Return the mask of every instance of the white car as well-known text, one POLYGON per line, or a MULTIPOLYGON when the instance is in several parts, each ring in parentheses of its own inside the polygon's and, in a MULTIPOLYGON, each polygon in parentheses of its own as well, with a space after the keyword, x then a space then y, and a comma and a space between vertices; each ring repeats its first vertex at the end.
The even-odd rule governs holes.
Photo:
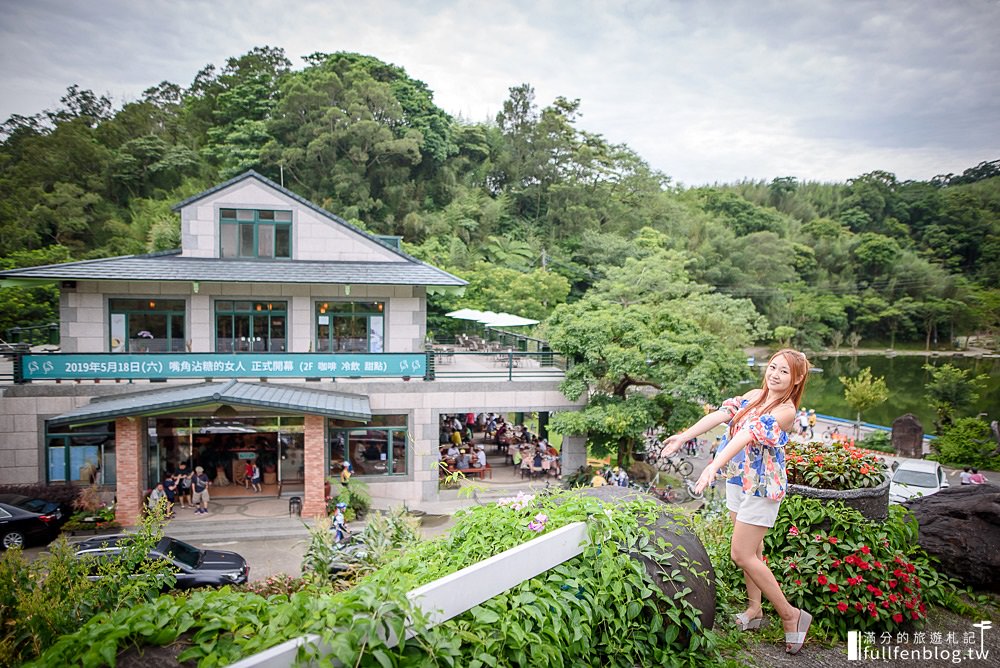
POLYGON ((900 503, 918 497, 934 494, 945 488, 949 487, 945 472, 938 462, 926 460, 904 460, 894 471, 891 478, 889 496, 890 503, 900 503))

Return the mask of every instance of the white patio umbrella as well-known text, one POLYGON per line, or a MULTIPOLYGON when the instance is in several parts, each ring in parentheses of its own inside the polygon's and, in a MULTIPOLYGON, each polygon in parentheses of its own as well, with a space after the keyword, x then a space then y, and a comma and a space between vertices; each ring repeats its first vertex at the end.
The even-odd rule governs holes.
POLYGON ((458 319, 479 321, 483 317, 484 313, 481 311, 473 309, 465 308, 448 313, 444 316, 458 319))
POLYGON ((497 314, 497 316, 484 324, 488 327, 517 327, 537 324, 539 321, 512 314, 503 312, 497 314))
POLYGON ((479 318, 477 318, 477 321, 485 325, 487 325, 500 314, 492 311, 485 311, 487 312, 482 312, 479 318))

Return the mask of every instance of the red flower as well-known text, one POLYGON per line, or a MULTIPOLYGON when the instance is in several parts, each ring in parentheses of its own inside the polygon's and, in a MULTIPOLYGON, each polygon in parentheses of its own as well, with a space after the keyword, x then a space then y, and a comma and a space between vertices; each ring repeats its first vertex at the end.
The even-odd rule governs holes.
POLYGON ((800 532, 799 531, 796 526, 792 525, 790 529, 789 530, 789 536, 798 536, 800 532))
POLYGON ((903 588, 904 593, 908 594, 912 594, 912 590, 909 587, 905 586, 903 588))
POLYGON ((900 578, 903 576, 903 572, 899 569, 894 569, 893 574, 896 578, 900 578))
POLYGON ((841 565, 841 561, 838 559, 832 563, 832 567, 837 568, 841 565))
POLYGON ((919 617, 920 615, 915 611, 911 611, 911 615, 912 619, 916 620, 920 618, 919 617))
POLYGON ((829 590, 834 593, 838 592, 839 588, 837 584, 833 583, 829 584, 829 590))
POLYGON ((903 615, 899 613, 897 613, 892 616, 893 621, 897 623, 901 623, 903 620, 903 615))
POLYGON ((908 600, 904 602, 905 607, 912 610, 915 606, 915 602, 911 600, 908 600))
POLYGON ((847 555, 849 556, 845 557, 844 562, 850 565, 856 565, 858 562, 858 558, 854 555, 847 555))
POLYGON ((843 602, 839 602, 837 605, 838 610, 842 613, 847 611, 848 607, 847 603, 843 602))
POLYGON ((925 604, 921 603, 920 603, 918 607, 920 612, 923 613, 926 611, 926 607, 925 604))
POLYGON ((908 573, 913 573, 915 570, 915 566, 911 563, 907 563, 906 565, 906 569, 908 573))
POLYGON ((797 568, 797 566, 795 562, 790 562, 789 564, 789 568, 793 570, 797 568))
POLYGON ((796 579, 798 580, 795 580, 795 584, 797 585, 801 585, 802 583, 800 579, 796 579))
POLYGON ((864 561, 859 561, 857 565, 862 570, 870 570, 871 566, 868 562, 864 561))
POLYGON ((861 552, 867 555, 870 554, 871 551, 869 547, 865 545, 862 545, 860 549, 861 552))
POLYGON ((895 594, 890 594, 889 597, 889 601, 893 602, 894 603, 900 598, 895 594))
POLYGON ((876 606, 875 602, 869 602, 867 605, 868 610, 873 612, 876 610, 876 606))
POLYGON ((862 611, 864 608, 863 604, 861 602, 857 602, 856 604, 855 602, 855 609, 858 611, 862 611))
POLYGON ((826 585, 828 581, 827 576, 820 574, 817 579, 818 584, 822 585, 826 585))
POLYGON ((881 569, 883 568, 883 564, 879 561, 874 561, 874 566, 879 569, 881 569))
POLYGON ((817 542, 821 542, 823 541, 823 537, 819 534, 815 534, 814 537, 814 541, 817 542))
POLYGON ((878 616, 878 614, 876 610, 872 610, 870 613, 871 617, 873 618, 877 618, 878 616))
POLYGON ((829 539, 829 543, 834 544, 836 544, 838 541, 837 537, 833 536, 832 535, 829 539))
POLYGON ((898 585, 897 580, 891 578, 888 582, 889 587, 893 589, 898 585))

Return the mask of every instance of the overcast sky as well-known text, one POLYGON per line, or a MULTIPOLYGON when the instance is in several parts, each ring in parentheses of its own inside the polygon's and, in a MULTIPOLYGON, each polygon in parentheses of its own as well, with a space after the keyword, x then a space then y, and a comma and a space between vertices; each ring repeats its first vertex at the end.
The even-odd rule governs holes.
POLYGON ((123 104, 164 79, 187 87, 201 68, 263 45, 282 47, 298 69, 301 56, 316 52, 357 51, 397 65, 432 88, 436 103, 450 113, 474 120, 493 119, 513 86, 530 82, 542 107, 560 95, 583 102, 579 127, 632 147, 655 168, 686 185, 793 175, 803 180, 840 181, 876 169, 894 172, 900 179, 925 179, 1000 158, 1000 0, 938 0, 705 2, 550 0, 435 1, 431 0, 299 0, 292 2, 245 0, 0 0, 0 118, 55 108, 68 85, 78 84, 123 104))

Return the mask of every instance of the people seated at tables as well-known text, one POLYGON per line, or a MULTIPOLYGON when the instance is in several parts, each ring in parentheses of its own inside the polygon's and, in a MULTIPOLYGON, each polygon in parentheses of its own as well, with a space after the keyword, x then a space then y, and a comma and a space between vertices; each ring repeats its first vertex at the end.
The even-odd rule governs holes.
POLYGON ((451 443, 459 447, 462 443, 462 435, 461 430, 457 428, 452 431, 450 438, 451 443))
POLYGON ((446 452, 446 456, 453 458, 458 457, 460 453, 460 450, 456 444, 452 443, 448 448, 446 452))
POLYGON ((470 457, 467 452, 464 448, 461 449, 456 461, 455 467, 459 470, 468 470, 471 466, 471 461, 470 457))
POLYGON ((485 450, 483 446, 479 445, 477 448, 477 466, 480 468, 485 468, 487 463, 487 458, 485 450))

